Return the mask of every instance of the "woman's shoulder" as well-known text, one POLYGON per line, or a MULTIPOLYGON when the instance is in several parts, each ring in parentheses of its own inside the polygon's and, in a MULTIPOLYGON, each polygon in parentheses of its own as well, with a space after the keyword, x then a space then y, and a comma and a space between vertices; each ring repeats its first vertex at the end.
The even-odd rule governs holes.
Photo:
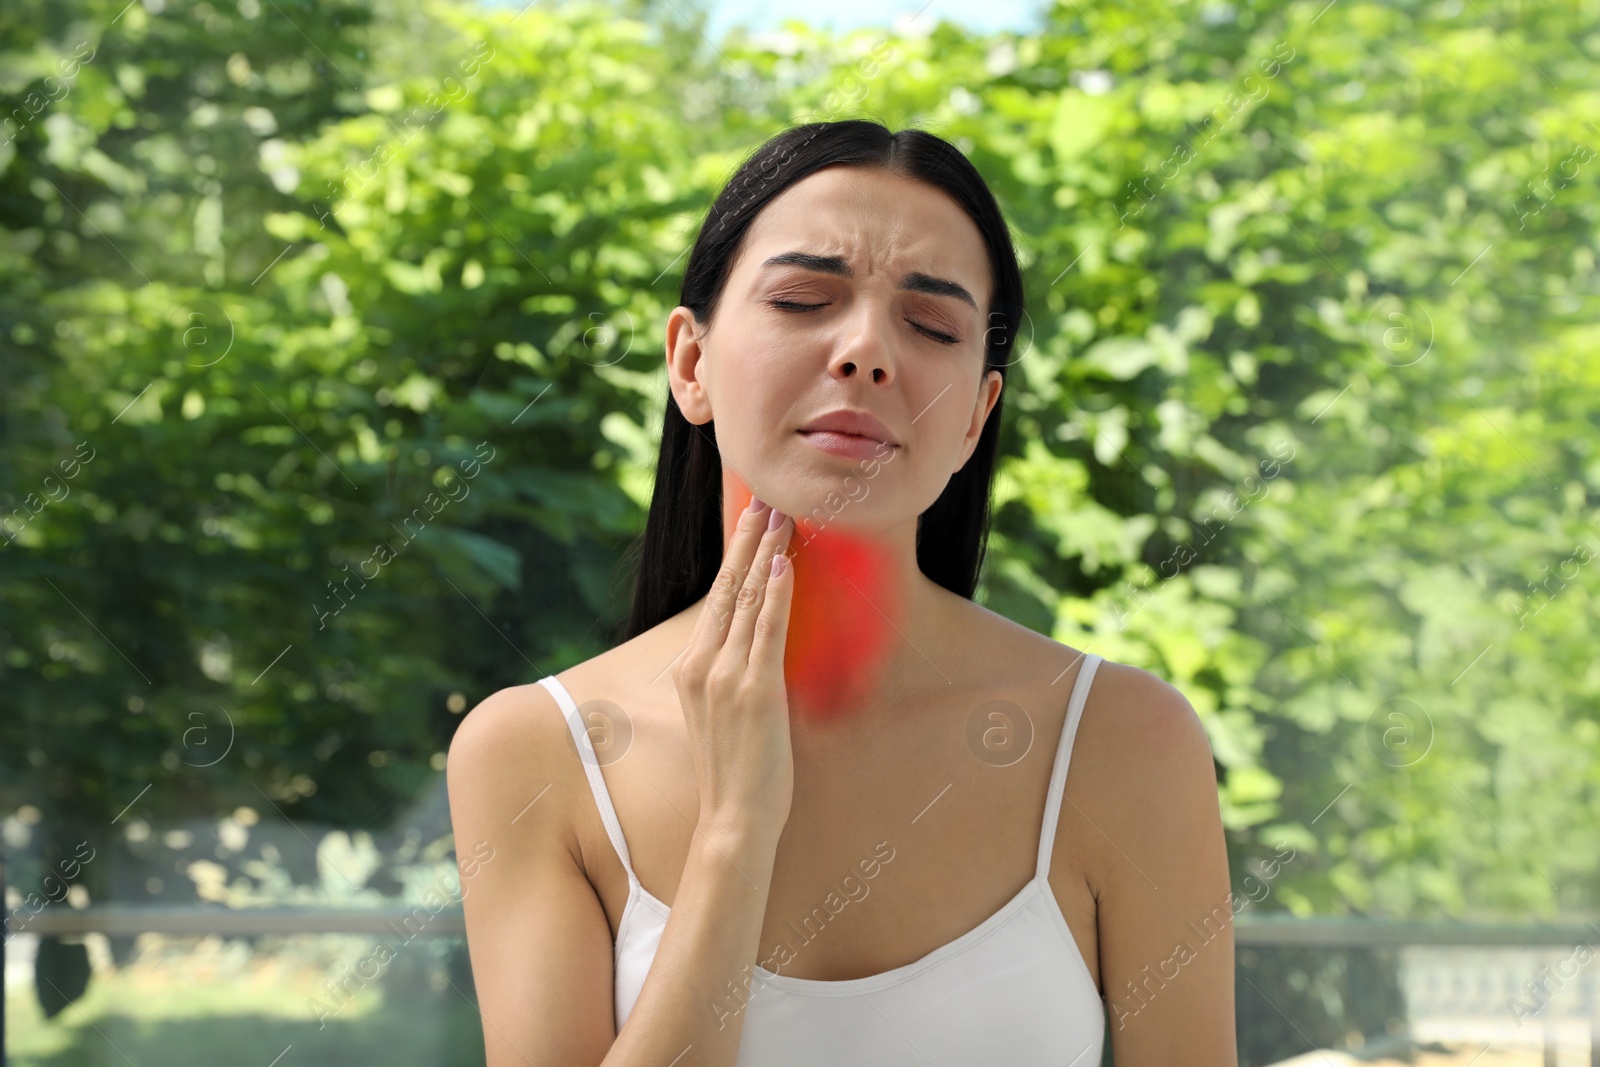
MULTIPOLYGON (((1162 857, 1178 854, 1196 862, 1194 849, 1211 847, 1219 819, 1216 766, 1202 717, 1180 689, 1153 670, 1098 655, 1072 745, 1072 757, 1064 788, 1070 805, 1064 808, 1056 844, 1077 862, 1098 895, 1126 875, 1129 859, 1154 877, 1157 867, 1170 874, 1162 857)), ((1037 681, 1031 691, 1052 709, 1048 714, 1065 714, 1072 691, 1096 651, 1092 642, 1079 649, 1011 622, 1012 630, 995 629, 999 644, 1010 648, 1011 662, 1037 681)))
MULTIPOLYGON (((536 682, 505 687, 488 695, 469 711, 451 739, 446 776, 453 766, 471 763, 476 771, 504 763, 508 777, 518 780, 542 774, 544 781, 555 781, 581 767, 567 717, 555 695, 543 683, 536 682)), ((669 648, 674 632, 670 620, 618 645, 549 675, 579 708, 602 700, 636 715, 645 713, 649 703, 647 697, 675 654, 669 648)))
POLYGON ((1208 833, 1217 815, 1218 801, 1216 767, 1209 737, 1199 713, 1181 691, 1152 670, 1102 657, 1089 686, 1073 747, 1073 757, 1065 788, 1075 807, 1099 832, 1080 836, 1085 848, 1103 853, 1085 869, 1102 873, 1124 866, 1136 840, 1143 846, 1133 860, 1147 869, 1145 849, 1176 848, 1190 837, 1208 833), (1109 842, 1118 842, 1122 852, 1114 852, 1109 842))
POLYGON ((1193 767, 1202 762, 1211 774, 1211 751, 1208 736, 1198 712, 1182 691, 1152 670, 1102 657, 1094 676, 1086 705, 1084 728, 1090 735, 1090 744, 1102 749, 1102 764, 1115 771, 1138 771, 1142 776, 1157 768, 1193 767), (1096 709, 1091 720, 1088 707, 1096 709))
POLYGON ((632 717, 650 717, 675 708, 675 691, 669 670, 687 646, 695 620, 694 612, 686 610, 600 653, 560 671, 556 677, 575 703, 581 706, 593 701, 603 714, 622 713, 632 717))
POLYGON ((1101 661, 1092 680, 1088 703, 1116 708, 1116 725, 1140 733, 1163 730, 1190 733, 1201 723, 1193 707, 1181 691, 1153 670, 1118 661, 1096 652, 1092 642, 1081 649, 1041 633, 971 601, 972 630, 979 639, 973 646, 977 658, 984 663, 1011 663, 1035 675, 1051 672, 1052 683, 1064 672, 1069 674, 1092 655, 1098 655, 1101 661))
MULTIPOLYGON (((1087 753, 1086 759, 1073 761, 1075 769, 1087 763, 1097 769, 1073 774, 1081 786, 1090 777, 1103 780, 1119 801, 1131 774, 1138 779, 1174 769, 1192 779, 1211 772, 1211 746, 1201 718, 1185 694, 1157 672, 1098 654, 1091 642, 1079 649, 972 603, 973 632, 977 639, 969 649, 981 663, 1005 665, 1031 678, 1048 680, 1045 691, 1059 693, 1064 682, 1069 692, 1092 654, 1101 658, 1090 681, 1074 750, 1087 753)), ((1065 711, 1065 697, 1051 697, 1065 711)))
MULTIPOLYGON (((505 687, 488 695, 469 710, 451 738, 446 761, 446 784, 453 798, 468 788, 496 808, 523 794, 534 783, 551 784, 563 781, 570 770, 565 748, 572 748, 569 730, 561 707, 548 689, 536 682, 505 687)), ((567 796, 568 790, 556 789, 557 798, 567 796)))

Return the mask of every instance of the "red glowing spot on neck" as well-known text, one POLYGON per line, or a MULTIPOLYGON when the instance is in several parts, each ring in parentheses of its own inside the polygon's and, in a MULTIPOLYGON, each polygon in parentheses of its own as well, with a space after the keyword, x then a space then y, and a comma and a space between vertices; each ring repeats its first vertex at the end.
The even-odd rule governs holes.
POLYGON ((887 578, 891 571, 886 549, 864 539, 826 529, 798 547, 794 555, 795 583, 785 661, 792 713, 811 718, 831 718, 860 703, 877 683, 897 634, 894 626, 902 617, 900 600, 887 578))
MULTIPOLYGON (((785 677, 791 716, 824 721, 858 708, 879 682, 904 620, 903 592, 892 579, 895 572, 888 547, 828 524, 820 529, 803 522, 796 525, 787 549, 795 575, 785 654, 785 677)), ((724 499, 725 546, 751 497, 749 490, 733 478, 724 499)))

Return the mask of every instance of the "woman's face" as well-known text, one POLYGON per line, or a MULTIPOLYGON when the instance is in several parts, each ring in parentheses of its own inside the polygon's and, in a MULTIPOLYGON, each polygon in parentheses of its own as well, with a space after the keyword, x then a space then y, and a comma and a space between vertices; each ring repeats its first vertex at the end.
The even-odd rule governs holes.
POLYGON ((831 521, 860 529, 891 527, 923 513, 970 456, 1003 384, 998 370, 984 373, 985 338, 992 287, 988 256, 979 231, 963 210, 940 189, 873 167, 831 166, 796 183, 764 208, 746 234, 709 330, 700 330, 688 308, 680 306, 669 315, 666 345, 673 396, 691 424, 712 421, 723 461, 764 500, 799 519, 822 507, 831 521), (852 442, 801 432, 820 417, 844 408, 881 419, 892 445, 862 444, 865 456, 830 452, 826 445, 852 442))

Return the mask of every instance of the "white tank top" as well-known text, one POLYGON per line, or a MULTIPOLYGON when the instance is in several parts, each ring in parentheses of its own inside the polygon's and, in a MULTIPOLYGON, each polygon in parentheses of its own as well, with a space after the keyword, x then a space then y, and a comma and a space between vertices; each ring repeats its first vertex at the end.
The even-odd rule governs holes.
MULTIPOLYGON (((752 962, 749 989, 730 992, 718 1012, 744 1015, 736 1067, 848 1067, 939 1067, 994 1062, 1014 1067, 1099 1067, 1106 1028, 1103 1001, 1046 879, 1072 746, 1091 681, 1102 657, 1091 653, 1083 664, 1070 697, 1047 794, 1035 876, 1013 898, 977 926, 912 963, 860 979, 827 981, 779 975, 752 962)), ((640 993, 670 914, 669 907, 643 888, 633 870, 629 853, 586 727, 565 687, 552 675, 539 680, 559 702, 580 753, 602 821, 626 871, 630 887, 614 947, 614 1016, 619 1033, 640 993)))

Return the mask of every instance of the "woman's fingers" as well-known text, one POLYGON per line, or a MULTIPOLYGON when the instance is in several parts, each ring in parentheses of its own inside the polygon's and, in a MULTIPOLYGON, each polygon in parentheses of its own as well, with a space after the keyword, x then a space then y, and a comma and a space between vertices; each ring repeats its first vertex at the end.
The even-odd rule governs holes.
POLYGON ((727 633, 735 612, 737 601, 765 531, 771 509, 753 496, 750 508, 741 514, 718 573, 708 594, 690 641, 690 650, 701 649, 706 657, 715 657, 725 643, 727 633))
POLYGON ((734 616, 724 646, 732 658, 741 666, 749 664, 756 619, 761 613, 770 576, 771 561, 787 544, 794 523, 774 508, 768 520, 768 525, 739 593, 734 616))
MULTIPOLYGON (((767 613, 788 610, 788 594, 781 593, 768 605, 766 593, 772 558, 786 546, 794 523, 764 504, 741 514, 686 651, 673 673, 693 751, 701 800, 699 818, 704 826, 757 826, 765 832, 786 823, 792 802, 794 773, 782 655, 783 629, 775 633, 767 613), (752 643, 759 637, 764 658, 750 662, 752 643)), ((780 577, 777 589, 787 589, 789 577, 780 577)))
POLYGON ((787 552, 787 543, 794 524, 786 518, 780 550, 771 555, 762 604, 753 629, 748 664, 751 671, 778 678, 780 686, 784 677, 783 668, 794 583, 793 562, 787 552))

